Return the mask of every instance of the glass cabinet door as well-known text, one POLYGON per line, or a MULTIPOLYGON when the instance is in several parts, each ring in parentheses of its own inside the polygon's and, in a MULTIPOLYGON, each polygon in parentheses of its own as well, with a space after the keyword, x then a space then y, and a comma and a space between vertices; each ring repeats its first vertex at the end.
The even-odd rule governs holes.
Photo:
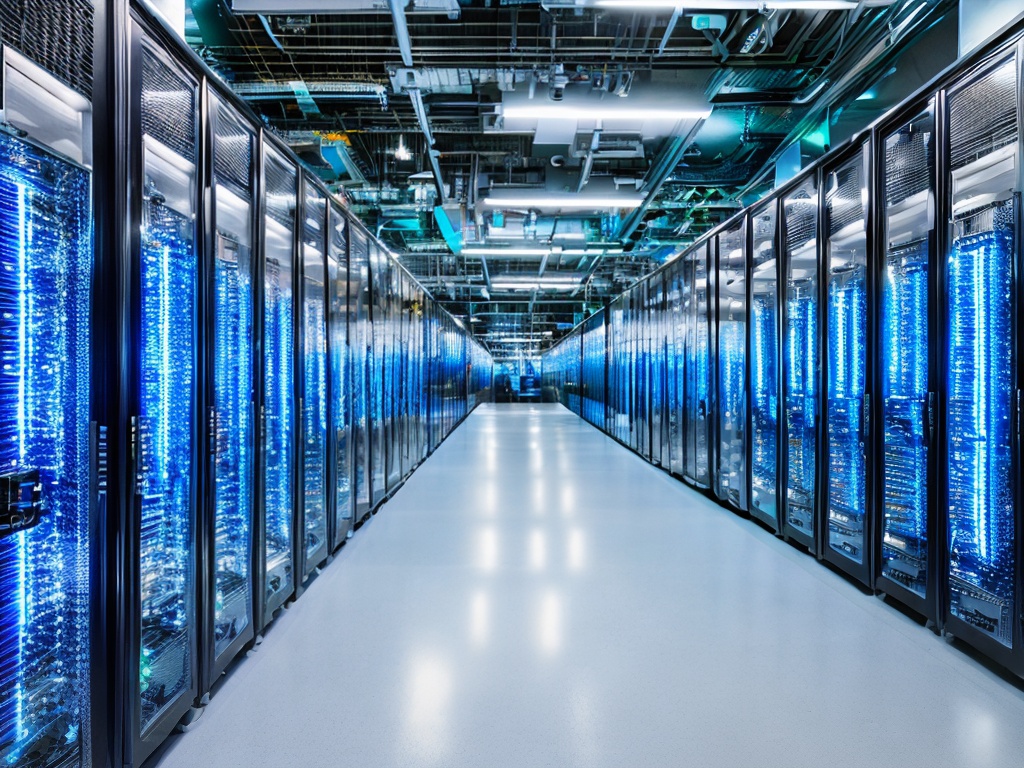
POLYGON ((948 349, 946 377, 947 527, 950 614, 989 638, 1009 648, 1013 643, 1012 619, 1015 603, 1015 476, 1013 448, 1017 313, 1015 291, 1019 181, 1017 61, 1011 58, 981 77, 949 92, 949 143, 953 214, 952 241, 946 268, 948 349))
POLYGON ((883 491, 881 575, 923 598, 927 594, 929 565, 929 389, 931 326, 930 284, 935 214, 935 158, 934 115, 930 109, 896 129, 884 138, 885 245, 881 292, 881 379, 883 491))
POLYGON ((351 530, 353 521, 351 465, 350 407, 347 326, 348 315, 347 276, 348 248, 348 223, 343 211, 333 204, 330 209, 328 263, 329 341, 330 399, 330 427, 333 437, 334 533, 333 547, 338 547, 351 530))
POLYGON ((327 459, 327 322, 325 257, 326 253, 326 197, 307 180, 305 184, 302 233, 302 334, 301 343, 302 365, 302 408, 303 544, 305 556, 304 569, 307 574, 327 555, 327 504, 326 481, 327 459))
POLYGON ((818 313, 819 309, 817 229, 818 219, 818 192, 815 179, 811 177, 789 193, 783 203, 786 258, 786 288, 783 345, 785 434, 787 451, 786 503, 785 528, 809 546, 813 545, 817 453, 819 368, 818 313))
POLYGON ((263 550, 265 619, 284 602, 294 589, 295 451, 295 425, 296 421, 294 363, 295 341, 295 312, 294 295, 297 189, 298 176, 295 167, 268 145, 264 156, 263 329, 264 342, 263 375, 264 444, 263 449, 263 550))
POLYGON ((254 403, 253 380, 254 356, 252 230, 252 179, 254 136, 228 107, 211 94, 214 162, 214 231, 212 321, 213 423, 214 427, 212 489, 214 553, 213 636, 215 659, 228 650, 250 625, 252 613, 252 580, 251 567, 254 470, 254 403))
POLYGON ((751 214, 750 221, 752 232, 752 251, 750 257, 751 303, 750 309, 751 447, 751 512, 777 530, 779 526, 777 508, 779 374, 779 354, 780 303, 778 280, 778 261, 776 254, 777 204, 773 201, 769 206, 751 214))
POLYGON ((827 268, 826 346, 827 376, 826 430, 827 434, 827 541, 831 550, 858 564, 864 563, 867 544, 867 466, 866 443, 868 427, 865 405, 867 358, 867 210, 866 149, 828 175, 828 189, 826 193, 827 235, 825 256, 827 268))
POLYGON ((139 411, 137 421, 136 497, 139 513, 139 570, 141 641, 138 663, 140 730, 143 738, 163 713, 187 700, 195 678, 195 555, 196 395, 198 266, 195 229, 198 138, 196 85, 146 48, 142 57, 142 113, 144 181, 139 260, 140 308, 136 382, 139 411))
POLYGON ((740 509, 746 509, 746 361, 746 238, 745 219, 718 236, 716 329, 717 337, 716 376, 717 470, 715 474, 716 495, 740 509))
POLYGON ((0 131, 0 302, 3 312, 0 353, 5 369, 0 384, 0 451, 4 496, 0 516, 0 699, 0 764, 76 765, 89 759, 82 749, 89 726, 90 549, 97 544, 90 535, 90 413, 92 281, 94 269, 90 172, 30 143, 0 131))

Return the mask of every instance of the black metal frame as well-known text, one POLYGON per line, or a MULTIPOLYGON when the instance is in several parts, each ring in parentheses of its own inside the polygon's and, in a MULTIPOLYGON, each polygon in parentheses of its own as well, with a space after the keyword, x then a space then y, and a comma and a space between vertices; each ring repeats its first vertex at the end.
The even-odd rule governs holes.
MULTIPOLYGON (((193 623, 189 647, 191 681, 189 687, 142 732, 138 671, 141 648, 139 569, 139 499, 136 491, 139 401, 137 384, 141 366, 134 340, 139 338, 141 330, 141 275, 139 265, 141 242, 140 222, 142 216, 143 164, 141 122, 142 58, 145 47, 193 84, 198 106, 202 83, 161 47, 160 32, 152 29, 133 10, 130 16, 128 69, 130 86, 128 103, 129 125, 128 162, 130 249, 124 269, 128 280, 128 315, 125 342, 123 391, 130 416, 127 484, 124 488, 125 508, 121 541, 123 575, 121 616, 124 640, 118 665, 123 668, 124 682, 122 705, 124 734, 121 757, 127 765, 140 763, 159 746, 191 708, 199 692, 198 616, 197 593, 188 596, 193 623)), ((197 341, 193 364, 197 375, 194 383, 192 467, 202 467, 204 398, 200 383, 203 379, 201 304, 197 295, 194 323, 197 341)), ((200 471, 192 484, 190 506, 192 539, 191 550, 193 587, 197 587, 198 509, 205 490, 200 471)), ((196 199, 197 220, 194 226, 194 239, 197 250, 197 278, 201 272, 200 250, 203 214, 196 199)), ((196 142, 201 145, 202 123, 196 120, 196 142)), ((202 148, 197 146, 197 173, 202 164, 202 148)), ((196 196, 200 192, 197 178, 196 196)))
POLYGON ((878 351, 874 356, 880 362, 883 304, 882 297, 882 281, 888 249, 887 234, 885 140, 891 133, 918 116, 930 112, 932 116, 934 161, 931 180, 937 208, 929 242, 929 367, 928 378, 929 404, 926 427, 927 453, 927 527, 928 546, 925 597, 921 596, 883 574, 882 540, 883 536, 885 448, 884 409, 881 363, 875 365, 873 383, 877 404, 872 413, 872 449, 877 459, 874 464, 872 498, 875 522, 872 539, 874 584, 876 589, 892 597, 934 625, 938 622, 939 571, 938 494, 938 435, 945 434, 937 429, 936 394, 940 388, 939 347, 940 332, 939 313, 939 262, 937 254, 939 229, 938 222, 944 220, 945 202, 939 188, 938 103, 934 96, 909 104, 874 128, 872 166, 875 170, 872 181, 872 201, 876 224, 871 230, 874 237, 874 262, 869 264, 875 283, 874 301, 878 311, 871 342, 878 351))
POLYGON ((819 461, 819 501, 816 508, 816 529, 819 533, 820 557, 868 587, 872 587, 874 570, 872 541, 876 509, 874 505, 873 483, 875 468, 872 444, 875 431, 871 422, 871 405, 878 348, 872 342, 876 337, 875 319, 877 315, 876 286, 872 266, 877 260, 875 240, 871 235, 878 228, 870 194, 875 188, 869 154, 872 145, 861 135, 853 139, 851 144, 820 166, 822 174, 819 195, 823 213, 819 221, 819 278, 822 299, 819 317, 819 361, 820 369, 819 422, 822 429, 817 453, 825 457, 819 461), (865 390, 861 423, 861 437, 865 458, 865 499, 862 562, 858 563, 834 550, 829 542, 830 508, 828 447, 829 443, 828 404, 829 381, 828 306, 831 210, 824 181, 831 174, 860 159, 863 189, 869 190, 869 200, 862 205, 865 218, 865 236, 866 322, 864 344, 865 390))
POLYGON ((747 213, 746 232, 747 343, 746 354, 748 373, 746 377, 746 427, 747 497, 750 516, 769 527, 775 534, 781 531, 780 503, 779 495, 780 479, 779 464, 783 446, 781 430, 782 344, 782 323, 783 299, 780 289, 781 215, 780 197, 773 195, 766 202, 760 203, 747 213), (776 347, 775 373, 776 377, 775 450, 775 484, 773 489, 775 516, 768 516, 754 505, 753 437, 754 425, 753 402, 753 377, 749 375, 750 361, 753 355, 753 308, 754 304, 753 279, 753 263, 755 231, 754 220, 774 209, 773 255, 775 263, 774 278, 777 307, 775 315, 776 347))

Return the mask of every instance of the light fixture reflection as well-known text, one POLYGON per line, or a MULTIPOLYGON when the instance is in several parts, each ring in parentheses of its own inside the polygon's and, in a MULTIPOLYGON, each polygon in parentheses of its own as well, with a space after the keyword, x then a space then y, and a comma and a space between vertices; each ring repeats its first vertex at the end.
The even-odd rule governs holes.
POLYGON ((490 604, 489 597, 484 591, 478 591, 473 596, 470 609, 470 638, 473 645, 478 646, 484 646, 488 642, 490 627, 490 604))
POLYGON ((582 570, 585 566, 585 544, 583 530, 575 528, 570 531, 568 540, 567 553, 567 562, 571 570, 577 571, 582 570))
POLYGON ((549 654, 555 654, 560 650, 562 642, 562 633, 563 611, 561 598, 557 593, 551 592, 543 597, 538 615, 537 629, 539 646, 542 651, 549 654))
POLYGON ((496 530, 492 528, 488 528, 481 531, 479 537, 478 560, 478 565, 481 570, 488 572, 496 570, 498 566, 498 535, 496 530))
POLYGON ((450 667, 442 660, 428 655, 414 661, 411 672, 407 703, 408 709, 406 720, 407 739, 415 745, 419 756, 432 762, 439 761, 447 750, 448 712, 452 689, 452 677, 450 667))
POLYGON ((529 547, 530 555, 530 563, 532 570, 539 571, 544 570, 546 563, 546 541, 544 532, 540 529, 536 529, 531 532, 529 547))

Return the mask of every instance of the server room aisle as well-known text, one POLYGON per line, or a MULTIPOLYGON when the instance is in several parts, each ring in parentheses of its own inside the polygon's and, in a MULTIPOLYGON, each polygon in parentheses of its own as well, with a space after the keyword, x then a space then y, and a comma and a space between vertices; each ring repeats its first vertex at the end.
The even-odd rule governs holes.
POLYGON ((1024 694, 941 640, 749 522, 742 521, 648 465, 559 406, 510 405, 479 408, 340 554, 340 558, 272 628, 260 649, 242 662, 189 733, 175 738, 159 764, 165 768, 205 766, 394 766, 398 767, 671 766, 1020 766, 1024 752, 1024 694))

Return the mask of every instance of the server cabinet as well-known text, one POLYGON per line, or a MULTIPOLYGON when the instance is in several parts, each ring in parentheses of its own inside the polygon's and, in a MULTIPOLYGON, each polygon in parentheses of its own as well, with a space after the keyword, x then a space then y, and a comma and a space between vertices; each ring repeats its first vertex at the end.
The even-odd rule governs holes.
POLYGON ((169 60, 138 26, 132 28, 131 51, 132 177, 131 198, 133 230, 131 273, 131 323, 127 398, 130 404, 133 484, 123 544, 128 571, 125 586, 125 670, 124 721, 127 727, 124 760, 140 764, 189 710, 198 692, 196 598, 196 512, 200 496, 200 350, 198 326, 198 284, 197 171, 200 158, 198 83, 169 60))
POLYGON ((666 326, 667 341, 666 350, 666 395, 669 426, 667 434, 669 457, 669 468, 672 474, 682 477, 684 473, 685 379, 685 326, 683 274, 680 267, 683 262, 677 261, 666 272, 667 289, 666 326))
POLYGON ((351 399, 350 394, 347 330, 348 312, 348 256, 349 234, 348 222, 343 210, 332 203, 329 209, 327 266, 329 367, 328 390, 330 403, 329 416, 329 479, 328 486, 331 502, 330 550, 334 551, 351 535, 354 522, 354 497, 352 491, 351 399))
POLYGON ((400 482, 402 477, 402 450, 401 446, 403 434, 401 419, 401 381, 399 377, 402 347, 402 272, 384 253, 384 258, 388 265, 388 271, 385 302, 387 318, 385 325, 386 340, 385 355, 385 471, 387 487, 390 492, 400 482))
POLYGON ((824 423, 827 459, 822 468, 825 477, 821 527, 825 540, 822 554, 829 561, 867 585, 871 584, 868 484, 870 412, 868 341, 870 337, 868 321, 869 282, 868 261, 868 144, 856 146, 851 155, 825 171, 824 244, 826 306, 824 314, 826 417, 824 423))
POLYGON ((718 252, 715 287, 716 316, 715 399, 715 434, 717 439, 716 466, 713 478, 715 494, 722 500, 744 512, 747 507, 746 431, 747 390, 746 383, 747 352, 746 220, 742 218, 718 235, 718 252))
POLYGON ((388 266, 382 250, 376 243, 370 242, 370 269, 371 299, 370 330, 371 342, 370 347, 368 391, 369 411, 370 473, 370 496, 371 508, 375 508, 386 494, 385 437, 385 377, 387 345, 386 340, 388 317, 386 303, 388 284, 388 266))
POLYGON ((946 94, 947 145, 945 158, 952 217, 945 271, 946 337, 944 461, 947 565, 946 628, 1008 667, 1016 668, 1019 643, 1017 496, 1019 470, 1015 457, 1019 396, 1017 369, 1019 212, 1020 189, 1019 66, 1017 57, 1011 55, 953 85, 946 94))
POLYGON ((937 580, 934 449, 936 370, 933 359, 936 336, 933 332, 935 273, 936 153, 934 104, 930 103, 878 130, 876 159, 880 169, 881 258, 875 269, 880 281, 879 359, 876 376, 879 382, 881 447, 879 531, 876 537, 880 553, 875 586, 897 598, 932 621, 936 620, 937 580))
POLYGON ((778 275, 777 239, 778 235, 778 202, 773 201, 751 212, 749 219, 751 246, 748 263, 750 347, 749 365, 750 393, 749 433, 750 437, 750 514, 778 533, 780 529, 778 490, 779 417, 781 304, 778 275))
POLYGON ((607 379, 606 364, 607 347, 606 340, 606 312, 603 311, 586 321, 583 333, 584 418, 602 430, 606 430, 606 383, 607 379))
POLYGON ((785 248, 785 303, 783 309, 783 432, 786 447, 783 475, 786 479, 786 492, 783 513, 783 533, 816 553, 815 513, 817 492, 817 462, 819 439, 819 389, 820 385, 818 240, 819 196, 816 175, 811 174, 786 191, 783 201, 783 240, 785 248))
POLYGON ((297 518, 296 541, 300 543, 301 574, 300 585, 328 556, 327 433, 328 404, 327 383, 328 354, 327 347, 326 235, 327 217, 327 201, 325 195, 305 177, 303 187, 301 267, 301 310, 300 341, 297 347, 297 369, 302 371, 301 379, 296 382, 301 423, 301 472, 302 484, 297 518))
POLYGON ((96 274, 87 137, 82 133, 49 130, 54 108, 88 126, 91 106, 85 98, 10 49, 3 48, 0 93, 0 275, 0 355, 5 371, 0 383, 0 489, 0 650, 0 762, 6 765, 89 766, 93 719, 102 721, 105 713, 91 710, 90 669, 105 670, 103 659, 90 657, 90 634, 102 599, 90 577, 91 559, 102 543, 92 530, 101 513, 92 502, 99 490, 91 462, 99 431, 91 429, 91 384, 102 377, 94 368, 91 350, 102 342, 94 322, 93 279, 96 274))
POLYGON ((369 372, 369 351, 372 340, 370 322, 369 245, 366 234, 360 228, 351 228, 348 279, 348 328, 350 373, 349 378, 352 407, 352 434, 353 490, 355 498, 355 519, 358 524, 370 513, 370 503, 369 398, 367 384, 369 372))
POLYGON ((262 630, 271 620, 275 611, 293 594, 296 584, 295 542, 297 458, 296 454, 298 409, 295 400, 296 311, 295 300, 297 236, 298 174, 295 165, 265 139, 262 144, 262 212, 261 307, 262 323, 261 408, 263 437, 261 447, 261 516, 259 529, 258 564, 260 569, 257 592, 260 609, 258 629, 262 630))
POLYGON ((665 411, 666 402, 665 397, 665 342, 663 330, 665 291, 663 274, 658 274, 651 277, 647 292, 646 331, 646 342, 648 347, 649 371, 649 394, 651 421, 650 459, 657 466, 663 466, 668 464, 665 434, 668 420, 665 411))
POLYGON ((708 259, 710 245, 702 243, 684 254, 684 286, 686 322, 685 362, 686 368, 686 456, 684 476, 687 481, 700 488, 708 488, 710 484, 709 463, 709 430, 708 425, 710 350, 708 259))
POLYGON ((229 663, 254 636, 253 605, 253 540, 255 497, 255 363, 253 253, 254 229, 255 136, 227 103, 210 90, 207 99, 209 153, 207 159, 211 219, 207 222, 205 271, 206 303, 206 382, 208 441, 208 486, 203 505, 203 565, 201 572, 203 631, 201 692, 208 692, 229 663))

